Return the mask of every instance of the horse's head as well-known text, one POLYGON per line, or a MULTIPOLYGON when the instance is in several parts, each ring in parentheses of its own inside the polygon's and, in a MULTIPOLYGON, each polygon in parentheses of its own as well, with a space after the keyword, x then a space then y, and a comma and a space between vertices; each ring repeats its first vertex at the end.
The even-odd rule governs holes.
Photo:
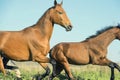
POLYGON ((65 31, 69 31, 72 30, 72 26, 70 21, 67 16, 66 13, 62 7, 63 1, 59 4, 58 4, 56 0, 54 2, 54 7, 52 7, 50 14, 51 15, 51 19, 53 23, 58 24, 62 26, 67 30, 65 31))

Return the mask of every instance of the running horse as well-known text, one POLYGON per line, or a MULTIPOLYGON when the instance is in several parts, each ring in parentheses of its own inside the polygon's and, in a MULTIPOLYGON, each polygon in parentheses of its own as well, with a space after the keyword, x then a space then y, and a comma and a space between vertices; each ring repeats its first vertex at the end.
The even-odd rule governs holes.
POLYGON ((26 28, 20 31, 0 31, 0 69, 5 75, 6 73, 4 69, 4 65, 8 64, 7 63, 3 64, 2 57, 3 57, 8 60, 5 61, 13 60, 18 61, 34 61, 39 63, 46 71, 46 72, 42 77, 41 79, 50 73, 50 70, 47 64, 45 64, 50 62, 50 59, 46 57, 50 49, 50 44, 49 44, 52 33, 53 32, 54 24, 58 24, 62 26, 62 27, 66 29, 66 31, 71 31, 72 27, 71 23, 66 14, 66 13, 62 7, 63 0, 59 5, 56 0, 54 0, 54 6, 48 9, 39 20, 37 23, 32 26, 26 28))
POLYGON ((73 80, 74 79, 72 75, 70 70, 69 63, 72 64, 78 65, 82 65, 91 64, 96 65, 109 66, 111 69, 111 76, 110 80, 114 80, 114 68, 116 68, 119 72, 120 70, 119 64, 118 66, 115 62, 110 61, 106 56, 107 56, 107 48, 112 41, 116 39, 120 40, 120 25, 116 26, 114 26, 108 27, 102 30, 98 31, 96 35, 92 36, 81 42, 70 42, 60 43, 53 47, 50 51, 51 62, 53 66, 53 71, 51 77, 50 75, 50 80, 51 80, 56 76, 64 69, 69 78, 69 80, 73 80))

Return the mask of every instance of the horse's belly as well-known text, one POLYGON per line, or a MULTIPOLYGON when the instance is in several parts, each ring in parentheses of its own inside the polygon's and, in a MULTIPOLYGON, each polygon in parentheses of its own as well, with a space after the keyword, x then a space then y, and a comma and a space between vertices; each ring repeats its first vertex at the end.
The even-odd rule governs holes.
POLYGON ((17 53, 13 53, 15 54, 9 53, 12 55, 5 54, 5 56, 12 60, 19 61, 28 61, 29 59, 28 55, 24 54, 19 53, 21 54, 17 53))
POLYGON ((79 65, 83 64, 82 65, 90 63, 89 62, 89 56, 86 54, 82 55, 84 54, 76 53, 77 54, 73 53, 75 54, 66 58, 68 58, 68 62, 71 64, 79 65))
POLYGON ((79 65, 84 65, 89 63, 89 60, 85 59, 68 59, 68 61, 70 64, 79 65))
POLYGON ((69 62, 69 63, 78 65, 83 64, 88 64, 89 62, 89 55, 88 51, 84 45, 85 44, 81 45, 83 44, 73 44, 75 45, 71 45, 65 54, 65 55, 67 58, 69 62))
POLYGON ((6 47, 2 49, 3 54, 4 56, 9 58, 10 59, 17 61, 24 61, 29 60, 30 57, 29 54, 28 50, 20 47, 21 48, 8 47, 10 48, 6 47))

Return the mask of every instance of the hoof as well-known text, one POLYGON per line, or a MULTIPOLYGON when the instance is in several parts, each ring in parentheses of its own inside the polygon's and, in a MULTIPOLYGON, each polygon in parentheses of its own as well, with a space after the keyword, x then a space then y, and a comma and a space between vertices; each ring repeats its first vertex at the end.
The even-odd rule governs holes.
POLYGON ((21 78, 17 77, 13 80, 24 80, 21 78))
POLYGON ((70 78, 67 80, 77 80, 74 78, 70 78))
POLYGON ((42 80, 43 79, 42 76, 39 76, 35 79, 38 80, 42 80))
POLYGON ((41 76, 35 76, 31 79, 34 80, 42 80, 44 78, 41 76))

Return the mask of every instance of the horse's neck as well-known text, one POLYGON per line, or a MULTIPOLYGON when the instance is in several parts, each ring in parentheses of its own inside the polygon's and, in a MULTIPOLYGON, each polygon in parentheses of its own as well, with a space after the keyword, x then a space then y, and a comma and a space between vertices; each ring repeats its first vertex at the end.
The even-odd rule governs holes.
POLYGON ((95 45, 101 46, 103 48, 107 48, 110 43, 115 39, 115 35, 113 33, 109 32, 105 32, 101 34, 92 39, 92 42, 96 44, 95 45))
POLYGON ((50 40, 52 33, 53 29, 53 25, 55 25, 50 21, 50 17, 48 13, 45 13, 39 20, 36 24, 34 28, 38 29, 39 31, 40 29, 41 34, 39 35, 43 35, 45 39, 46 39, 50 40))

